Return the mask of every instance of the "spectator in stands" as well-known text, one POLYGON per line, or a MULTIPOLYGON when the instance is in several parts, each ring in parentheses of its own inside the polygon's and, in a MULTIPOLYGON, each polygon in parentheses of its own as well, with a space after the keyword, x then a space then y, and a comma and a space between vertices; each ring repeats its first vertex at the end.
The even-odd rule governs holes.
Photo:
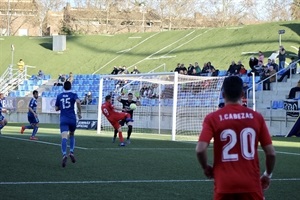
POLYGON ((279 67, 277 63, 276 64, 275 59, 272 59, 271 62, 271 64, 276 72, 280 71, 279 70, 279 67))
POLYGON ((159 96, 158 84, 152 84, 148 90, 148 98, 158 98, 159 96))
POLYGON ((267 64, 265 65, 269 68, 272 64, 272 62, 270 58, 269 57, 267 64))
POLYGON ((113 71, 110 73, 113 75, 115 75, 119 73, 119 69, 115 66, 114 65, 113 71))
POLYGON ((288 99, 291 99, 298 98, 300 97, 296 97, 296 92, 300 92, 300 80, 299 80, 296 87, 291 88, 289 92, 288 99))
POLYGON ((276 74, 276 71, 272 65, 267 69, 269 69, 270 83, 275 82, 276 82, 276 75, 273 74, 276 74))
POLYGON ((227 71, 227 76, 236 75, 240 72, 238 72, 238 67, 235 62, 236 61, 232 61, 232 62, 227 71))
POLYGON ((90 91, 86 94, 85 95, 85 96, 83 100, 81 101, 81 105, 90 105, 92 102, 92 93, 90 91))
POLYGON ((18 69, 20 73, 24 71, 24 68, 25 64, 23 60, 21 58, 17 64, 18 69))
POLYGON ((269 80, 270 73, 269 68, 267 66, 263 66, 263 69, 261 75, 261 80, 263 80, 263 90, 270 90, 270 78, 269 80))
POLYGON ((181 69, 183 73, 181 74, 187 74, 187 69, 183 63, 180 65, 180 71, 181 69))
POLYGON ((119 66, 118 70, 118 74, 123 74, 124 69, 123 68, 122 66, 119 66))
POLYGON ((68 76, 67 81, 68 81, 72 84, 74 80, 73 73, 71 71, 69 74, 69 78, 68 76))
POLYGON ((137 66, 134 66, 134 70, 130 73, 133 74, 139 74, 140 72, 137 68, 137 66))
POLYGON ((144 84, 140 90, 140 96, 145 97, 148 95, 148 87, 145 85, 144 84))
POLYGON ((187 68, 187 73, 188 75, 192 75, 193 71, 195 68, 190 62, 188 69, 187 68))
POLYGON ((195 62, 195 65, 196 75, 200 75, 201 73, 201 69, 198 63, 199 62, 195 62))
POLYGON ((189 75, 195 76, 199 76, 198 75, 195 68, 194 68, 192 72, 193 73, 189 75))
POLYGON ((254 71, 254 65, 255 67, 258 63, 258 59, 257 58, 252 56, 249 61, 249 66, 252 71, 254 71))
POLYGON ((294 57, 293 56, 291 59, 291 63, 289 64, 287 68, 286 67, 284 72, 278 80, 278 82, 282 82, 285 77, 290 78, 290 74, 292 74, 295 70, 297 67, 297 63, 293 61, 295 61, 294 57))
MULTIPOLYGON (((239 75, 242 76, 247 74, 247 70, 245 69, 244 65, 241 65, 241 68, 239 72, 239 75)), ((240 61, 239 60, 239 62, 240 62, 240 61)))
POLYGON ((260 76, 263 71, 263 66, 264 68, 262 61, 258 61, 258 64, 255 66, 253 68, 248 74, 248 76, 252 76, 252 71, 255 75, 256 76, 260 76))
POLYGON ((219 72, 219 70, 217 70, 214 68, 212 68, 211 71, 211 76, 218 76, 219 72))
POLYGON ((129 74, 129 72, 126 67, 126 66, 121 67, 123 68, 123 70, 122 74, 129 74))
POLYGON ((44 78, 44 74, 42 70, 39 70, 36 78, 39 80, 42 80, 44 78))
POLYGON ((278 56, 279 60, 279 70, 284 69, 285 65, 286 57, 286 52, 283 46, 280 46, 279 48, 279 52, 278 56))
POLYGON ((216 68, 212 65, 211 64, 210 60, 207 64, 208 67, 210 72, 213 71, 211 70, 216 68))
POLYGON ((258 55, 258 59, 260 62, 261 60, 263 64, 264 61, 264 53, 263 55, 262 51, 259 51, 258 55))
POLYGON ((63 86, 63 85, 66 80, 66 76, 63 74, 59 74, 59 76, 56 83, 54 83, 54 86, 63 86))
POLYGON ((179 73, 181 64, 179 63, 177 63, 177 65, 175 69, 174 70, 174 71, 179 73))

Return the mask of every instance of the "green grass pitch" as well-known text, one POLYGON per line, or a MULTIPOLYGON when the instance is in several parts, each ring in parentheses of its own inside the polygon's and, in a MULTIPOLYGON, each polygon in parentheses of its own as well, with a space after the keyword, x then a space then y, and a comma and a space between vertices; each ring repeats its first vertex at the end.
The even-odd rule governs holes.
MULTIPOLYGON (((75 154, 78 161, 74 164, 68 160, 66 168, 61 168, 60 136, 58 126, 41 124, 38 134, 39 141, 29 141, 30 131, 26 130, 24 134, 20 135, 20 124, 11 124, 2 130, 0 138, 0 199, 6 200, 27 199, 59 200, 70 199, 74 200, 91 199, 128 199, 133 200, 156 199, 185 200, 200 199, 207 200, 212 199, 213 182, 205 178, 197 162, 195 152, 195 143, 177 142, 170 141, 170 135, 147 134, 137 133, 132 133, 132 143, 124 148, 118 147, 117 143, 111 143, 112 133, 105 133, 97 135, 95 131, 85 130, 76 130, 76 147, 75 154)), ((274 200, 278 199, 292 200, 299 199, 300 177, 300 138, 283 138, 279 137, 273 139, 277 154, 277 161, 270 189, 265 192, 266 199, 274 200)), ((260 150, 260 156, 261 166, 265 165, 263 154, 260 150)), ((212 151, 209 149, 210 159, 212 151)), ((264 167, 260 169, 263 173, 264 167)))

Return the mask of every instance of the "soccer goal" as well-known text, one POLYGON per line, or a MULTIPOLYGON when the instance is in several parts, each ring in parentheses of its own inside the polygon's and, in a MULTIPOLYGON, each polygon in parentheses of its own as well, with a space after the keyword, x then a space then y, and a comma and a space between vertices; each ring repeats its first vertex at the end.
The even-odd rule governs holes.
MULTIPOLYGON (((121 99, 127 99, 128 93, 133 93, 135 102, 139 98, 141 105, 136 108, 133 115, 134 122, 133 127, 133 133, 144 133, 169 134, 171 140, 182 140, 193 141, 197 140, 198 135, 202 128, 202 123, 205 116, 209 113, 218 109, 221 89, 225 77, 192 76, 182 75, 175 72, 166 72, 164 73, 132 74, 112 75, 103 76, 100 80, 98 114, 98 122, 97 133, 104 131, 111 131, 113 134, 113 129, 101 112, 101 105, 104 101, 106 95, 110 94, 113 98, 113 103, 115 107, 121 108, 122 104, 116 100, 121 95, 121 99)), ((127 127, 126 124, 123 128, 124 137, 126 135, 127 127)))

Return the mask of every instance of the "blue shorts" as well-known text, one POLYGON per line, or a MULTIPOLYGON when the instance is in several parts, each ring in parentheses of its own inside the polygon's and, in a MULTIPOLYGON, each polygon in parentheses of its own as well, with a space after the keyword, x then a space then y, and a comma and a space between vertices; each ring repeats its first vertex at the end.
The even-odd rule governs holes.
POLYGON ((71 121, 67 122, 60 122, 60 130, 61 134, 63 132, 74 132, 76 129, 76 125, 77 127, 76 121, 71 122, 71 121))
POLYGON ((29 115, 31 116, 28 116, 28 122, 31 124, 35 124, 39 123, 39 119, 37 117, 33 116, 29 115))
POLYGON ((3 115, 0 115, 0 121, 4 120, 5 119, 3 115))

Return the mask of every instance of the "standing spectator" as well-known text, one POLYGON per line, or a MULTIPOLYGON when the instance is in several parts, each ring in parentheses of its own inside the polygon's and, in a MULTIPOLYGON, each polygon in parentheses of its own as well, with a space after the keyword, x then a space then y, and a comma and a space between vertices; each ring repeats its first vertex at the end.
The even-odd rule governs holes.
POLYGON ((254 70, 254 65, 255 67, 258 63, 258 59, 257 58, 252 56, 249 61, 249 66, 252 71, 254 70))
POLYGON ((21 129, 20 133, 23 134, 26 128, 27 129, 33 129, 32 134, 30 138, 30 140, 38 140, 38 138, 34 136, 38 133, 37 132, 39 127, 38 128, 39 120, 37 114, 37 108, 38 102, 37 104, 38 95, 38 91, 36 90, 34 90, 32 94, 33 94, 33 98, 30 100, 28 108, 28 114, 27 112, 28 118, 28 122, 31 124, 27 126, 22 126, 21 129))
POLYGON ((264 200, 263 191, 269 188, 270 182, 275 164, 275 151, 272 142, 271 137, 265 122, 263 116, 259 113, 241 105, 240 102, 243 95, 243 81, 237 76, 230 76, 225 79, 223 83, 223 96, 225 100, 225 107, 222 108, 206 116, 203 123, 203 127, 196 148, 196 153, 198 161, 203 170, 204 174, 209 178, 214 178, 214 200, 225 199, 247 199, 264 200), (265 165, 266 169, 262 176, 260 176, 260 169, 258 153, 258 146, 260 143, 265 155, 265 165), (213 167, 208 164, 208 160, 207 149, 212 138, 213 140, 213 167), (245 118, 240 117, 243 115, 245 118))
POLYGON ((263 82, 263 90, 270 90, 270 81, 269 77, 270 75, 270 71, 268 67, 266 65, 265 67, 264 65, 263 70, 261 74, 261 79, 263 82))
POLYGON ((24 68, 25 64, 23 60, 21 58, 17 64, 18 69, 20 73, 24 71, 24 68))
POLYGON ((285 65, 286 57, 286 52, 283 46, 280 46, 279 49, 279 56, 278 54, 279 62, 279 70, 284 69, 285 65))
POLYGON ((259 51, 258 55, 258 59, 260 62, 261 60, 263 64, 264 61, 264 53, 263 55, 262 51, 259 51))
POLYGON ((133 74, 139 74, 140 72, 137 68, 137 66, 134 66, 134 70, 130 73, 133 74))
POLYGON ((276 74, 276 71, 272 65, 269 67, 269 69, 270 83, 275 82, 276 82, 276 75, 273 74, 276 74))
POLYGON ((3 128, 3 127, 7 125, 7 121, 3 115, 2 113, 9 113, 8 109, 5 109, 3 106, 4 94, 2 93, 0 93, 0 134, 1 136, 1 131, 3 128))
POLYGON ((69 156, 72 162, 73 163, 77 162, 76 161, 74 154, 75 144, 75 136, 74 136, 76 128, 77 121, 75 111, 75 102, 77 106, 77 113, 78 119, 81 119, 81 108, 80 101, 76 93, 71 92, 71 88, 72 86, 70 82, 66 81, 63 86, 65 91, 57 96, 55 104, 55 109, 56 111, 60 111, 60 121, 61 143, 61 149, 63 158, 62 159, 62 167, 66 167, 67 157, 67 148, 68 138, 70 142, 69 145, 70 149, 69 152, 69 156))
POLYGON ((291 63, 289 64, 287 68, 286 67, 284 72, 278 80, 278 82, 282 82, 285 77, 287 76, 287 78, 290 78, 290 76, 293 72, 293 70, 297 67, 297 63, 294 62, 294 57, 291 58, 291 63))
MULTIPOLYGON (((133 110, 130 109, 130 105, 132 104, 136 104, 138 106, 142 105, 140 103, 139 97, 136 97, 136 101, 133 100, 133 95, 132 93, 128 93, 128 95, 127 100, 122 98, 122 96, 120 96, 116 99, 122 104, 122 112, 125 112, 130 114, 131 115, 131 119, 133 119, 133 110)), ((126 122, 125 118, 124 120, 121 121, 120 124, 122 127, 126 123, 128 127, 127 134, 127 138, 126 143, 129 144, 131 143, 130 139, 133 128, 133 120, 131 121, 126 122)), ((113 143, 115 142, 117 135, 118 131, 116 128, 114 131, 113 143)))
POLYGON ((71 72, 70 71, 69 76, 66 81, 69 81, 72 85, 74 78, 73 73, 71 72))

